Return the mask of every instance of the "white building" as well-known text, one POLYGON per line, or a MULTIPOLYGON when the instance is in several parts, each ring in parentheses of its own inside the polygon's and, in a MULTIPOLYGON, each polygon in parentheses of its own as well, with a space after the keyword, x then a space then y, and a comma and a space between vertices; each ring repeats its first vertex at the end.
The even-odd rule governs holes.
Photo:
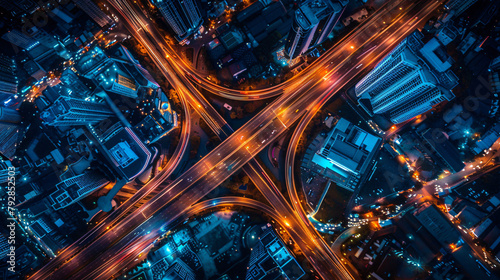
POLYGON ((82 125, 95 124, 113 115, 113 111, 109 108, 107 104, 61 96, 49 107, 42 112, 40 116, 45 124, 53 126, 63 126, 82 125))
POLYGON ((185 0, 181 1, 175 0, 153 0, 154 5, 157 6, 163 16, 169 25, 176 34, 176 40, 182 41, 197 31, 203 22, 196 0, 185 0))
POLYGON ((381 143, 381 138, 372 135, 363 130, 344 119, 340 119, 325 139, 320 150, 312 157, 312 162, 320 166, 325 169, 323 175, 329 178, 339 186, 352 190, 357 184, 362 175, 365 173, 381 143))
POLYGON ((360 102, 370 115, 377 114, 387 114, 393 123, 401 123, 428 111, 435 105, 443 101, 453 99, 454 95, 451 91, 458 83, 458 79, 450 69, 453 61, 446 53, 440 42, 435 37, 424 45, 421 41, 423 35, 419 32, 415 32, 406 38, 369 73, 356 84, 355 90, 358 98, 368 100, 368 102, 360 102))
POLYGON ((304 2, 300 6, 300 8, 295 11, 293 23, 285 44, 285 52, 288 57, 293 59, 308 51, 312 47, 321 44, 328 38, 328 36, 333 30, 348 1, 344 0, 340 1, 330 0, 309 0, 304 2))
POLYGON ((90 0, 75 0, 74 3, 90 17, 101 27, 102 27, 108 24, 112 24, 113 20, 105 13, 93 2, 90 0))
POLYGON ((0 102, 7 98, 9 98, 13 95, 17 94, 18 81, 17 78, 17 67, 14 59, 5 55, 0 54, 0 102))

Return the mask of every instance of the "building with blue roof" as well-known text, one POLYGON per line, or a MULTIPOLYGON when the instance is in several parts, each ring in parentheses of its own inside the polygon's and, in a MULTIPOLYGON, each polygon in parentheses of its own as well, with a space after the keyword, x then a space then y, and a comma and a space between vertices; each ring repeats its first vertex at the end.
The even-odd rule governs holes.
POLYGON ((137 136, 133 130, 129 127, 124 127, 119 123, 117 123, 111 127, 100 137, 100 141, 102 149, 106 158, 110 163, 111 167, 115 170, 119 177, 131 181, 144 172, 151 162, 152 155, 150 151, 137 136))
POLYGON ((372 160, 381 143, 381 138, 370 134, 349 122, 345 119, 341 118, 326 137, 321 148, 312 158, 313 163, 323 168, 325 176, 334 181, 337 185, 351 190, 358 184, 359 180, 369 167, 372 160))

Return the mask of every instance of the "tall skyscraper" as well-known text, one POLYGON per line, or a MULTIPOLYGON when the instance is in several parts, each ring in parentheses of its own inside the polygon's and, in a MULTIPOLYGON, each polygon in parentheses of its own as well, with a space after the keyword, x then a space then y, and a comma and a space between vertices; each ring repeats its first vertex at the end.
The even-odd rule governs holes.
POLYGON ((381 138, 370 134, 349 122, 345 119, 341 118, 327 135, 320 149, 312 158, 312 162, 325 169, 324 175, 332 180, 339 186, 347 189, 353 191, 359 183, 360 179, 372 165, 372 160, 379 147, 381 142, 381 138))
POLYGON ((123 127, 120 123, 116 123, 101 135, 97 136, 102 146, 103 154, 108 160, 113 169, 115 170, 119 177, 131 181, 145 171, 150 163, 152 155, 149 149, 142 143, 133 130, 129 127, 123 127))
POLYGON ((23 49, 29 49, 39 44, 39 43, 36 39, 32 37, 27 34, 25 34, 20 31, 16 29, 14 29, 2 35, 2 39, 3 39, 16 46, 23 49))
POLYGON ((153 2, 158 8, 165 19, 176 34, 176 39, 181 41, 196 32, 203 22, 196 0, 153 0, 153 2))
POLYGON ((57 39, 52 35, 48 33, 44 30, 34 26, 26 30, 21 31, 17 29, 14 29, 2 35, 3 39, 18 47, 26 50, 30 50, 35 47, 41 45, 47 48, 52 49, 58 47, 59 43, 57 39))
POLYGON ((21 117, 17 111, 8 108, 0 107, 0 153, 9 158, 13 157, 19 139, 21 139, 21 134, 22 126, 20 125, 21 117))
POLYGON ((332 32, 335 26, 342 15, 343 12, 346 5, 348 4, 349 0, 332 0, 332 5, 333 13, 319 21, 318 26, 314 35, 312 43, 314 45, 318 45, 324 42, 332 32))
POLYGON ((159 86, 147 70, 145 70, 126 48, 118 44, 114 49, 109 50, 105 53, 101 48, 95 47, 77 57, 77 61, 75 68, 80 75, 86 78, 91 79, 106 91, 111 92, 132 98, 136 98, 140 87, 160 88, 159 86))
POLYGON ((15 61, 13 58, 0 54, 0 102, 3 102, 4 99, 8 98, 17 93, 17 88, 18 84, 17 77, 17 69, 15 61))
POLYGON ((494 117, 498 115, 499 110, 500 106, 500 56, 494 58, 490 64, 488 77, 491 88, 493 94, 490 96, 491 102, 491 106, 489 112, 490 117, 494 117))
POLYGON ((80 125, 95 124, 113 115, 112 110, 104 103, 100 103, 61 96, 49 107, 40 114, 45 124, 53 126, 61 126, 80 125))
POLYGON ((443 101, 453 99, 454 95, 451 91, 458 83, 458 79, 450 69, 453 61, 447 54, 444 48, 438 40, 434 38, 424 45, 421 40, 423 35, 417 31, 410 35, 385 57, 375 68, 356 84, 355 90, 362 106, 371 114, 387 114, 393 123, 400 123, 408 120, 431 109, 435 105, 443 101))
POLYGON ((94 20, 98 25, 102 27, 108 24, 112 24, 113 20, 105 13, 94 3, 90 0, 74 0, 75 4, 94 20))
POLYGON ((66 207, 82 199, 90 194, 94 191, 104 186, 110 182, 100 173, 94 170, 92 171, 88 171, 82 174, 66 179, 62 181, 56 185, 57 190, 50 195, 50 199, 52 202, 52 207, 56 210, 66 207))
POLYGON ((137 94, 138 86, 133 78, 127 71, 123 63, 115 62, 108 64, 107 68, 103 68, 99 75, 95 79, 104 90, 125 96, 132 98, 136 98, 137 94))
POLYGON ((345 6, 349 2, 344 0, 340 1, 336 0, 308 0, 300 5, 299 9, 295 10, 294 20, 285 44, 285 54, 290 58, 295 58, 303 54, 313 46, 320 44, 326 40, 337 22, 345 6))

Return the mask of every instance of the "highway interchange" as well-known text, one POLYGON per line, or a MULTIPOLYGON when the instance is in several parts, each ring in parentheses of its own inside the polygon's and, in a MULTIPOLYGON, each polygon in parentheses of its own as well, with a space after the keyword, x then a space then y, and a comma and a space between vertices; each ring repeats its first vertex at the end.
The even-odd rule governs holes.
MULTIPOLYGON (((182 98, 187 118, 183 122, 181 142, 176 152, 180 155, 184 152, 190 129, 188 103, 224 142, 165 188, 159 194, 125 217, 135 203, 145 197, 165 180, 176 166, 178 157, 172 157, 167 168, 149 182, 138 194, 122 205, 92 231, 62 253, 45 267, 32 276, 36 279, 106 279, 118 275, 126 264, 125 259, 134 258, 165 230, 179 220, 189 216, 192 206, 236 171, 243 168, 272 205, 276 214, 273 218, 282 223, 319 275, 325 279, 357 279, 356 274, 344 264, 310 224, 305 211, 301 207, 295 191, 291 191, 292 205, 289 204, 257 162, 251 159, 299 119, 306 114, 294 135, 300 135, 311 117, 326 101, 365 69, 373 65, 428 17, 441 3, 437 1, 422 1, 417 3, 406 1, 393 1, 377 12, 356 31, 351 33, 296 77, 285 83, 268 89, 245 93, 220 87, 203 79, 199 85, 213 93, 232 98, 246 100, 281 95, 240 129, 234 132, 189 79, 189 75, 198 75, 187 67, 158 36, 143 14, 126 1, 110 0, 109 4, 119 11, 133 36, 142 43, 155 63, 182 98)), ((294 156, 290 147, 287 153, 287 170, 291 170, 294 156)), ((288 172, 287 184, 289 190, 296 190, 288 172)), ((214 199, 214 207, 219 202, 214 199)))

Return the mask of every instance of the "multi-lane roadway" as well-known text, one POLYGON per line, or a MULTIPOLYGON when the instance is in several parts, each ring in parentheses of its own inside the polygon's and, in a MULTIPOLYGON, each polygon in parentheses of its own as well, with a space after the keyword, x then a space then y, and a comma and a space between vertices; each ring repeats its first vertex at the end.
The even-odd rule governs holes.
POLYGON ((191 121, 187 101, 183 98, 180 99, 183 106, 185 120, 181 121, 182 125, 181 129, 182 133, 179 139, 179 142, 171 158, 159 173, 139 190, 131 197, 112 212, 102 221, 85 234, 75 242, 66 248, 47 264, 33 275, 31 277, 36 279, 39 278, 41 279, 46 277, 63 264, 71 259, 81 251, 85 247, 88 242, 91 242, 106 232, 111 227, 137 206, 135 205, 145 198, 158 188, 172 173, 177 167, 187 148, 191 129, 191 121))
MULTIPOLYGON (((80 265, 91 259, 103 263, 124 248, 132 248, 130 244, 136 244, 137 236, 158 228, 159 224, 168 224, 188 211, 192 205, 246 163, 269 143, 296 121, 305 111, 314 109, 317 103, 328 98, 349 81, 364 68, 370 66, 400 40, 415 28, 416 24, 426 17, 440 4, 436 0, 416 9, 409 9, 404 20, 399 20, 381 30, 366 29, 369 40, 364 40, 365 44, 370 42, 370 46, 360 48, 361 44, 353 46, 351 42, 335 46, 339 49, 330 56, 330 64, 320 66, 325 70, 315 71, 312 76, 289 92, 285 91, 283 95, 251 120, 251 121, 227 138, 223 143, 171 184, 166 189, 122 221, 111 228, 107 233, 84 249, 76 256, 49 276, 53 279, 67 278, 75 273, 85 273, 86 269, 80 265), (96 258, 95 258, 105 247, 110 249, 96 258), (385 36, 376 36, 384 32, 385 36)), ((352 278, 352 276, 335 256, 331 254, 328 246, 321 246, 320 241, 314 238, 311 242, 314 247, 304 244, 308 258, 324 279, 345 278, 352 278)), ((178 76, 171 75, 172 84, 182 91, 194 90, 191 85, 184 85, 178 76)), ((289 217, 288 225, 297 222, 296 228, 305 228, 302 220, 289 217)), ((158 62, 163 60, 151 46, 145 46, 158 62)), ((207 104, 200 104, 199 100, 189 100, 193 107, 208 108, 207 104)), ((222 133, 225 129, 213 121, 211 126, 222 133)), ((402 6, 395 7, 405 10, 414 3, 403 2, 402 6)))

